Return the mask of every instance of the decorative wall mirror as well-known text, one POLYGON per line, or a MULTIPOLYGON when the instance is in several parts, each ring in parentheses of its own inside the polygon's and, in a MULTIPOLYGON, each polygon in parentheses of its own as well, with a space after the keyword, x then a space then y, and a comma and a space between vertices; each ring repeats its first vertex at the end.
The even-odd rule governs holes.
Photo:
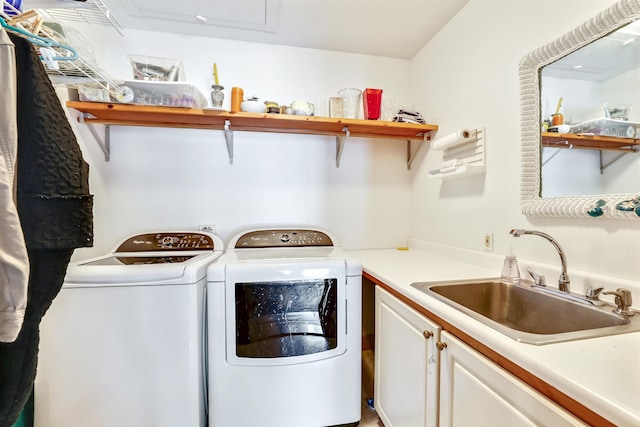
POLYGON ((632 219, 640 219, 640 0, 622 0, 574 30, 525 56, 520 63, 521 112, 522 134, 522 171, 521 206, 523 214, 536 216, 632 219))

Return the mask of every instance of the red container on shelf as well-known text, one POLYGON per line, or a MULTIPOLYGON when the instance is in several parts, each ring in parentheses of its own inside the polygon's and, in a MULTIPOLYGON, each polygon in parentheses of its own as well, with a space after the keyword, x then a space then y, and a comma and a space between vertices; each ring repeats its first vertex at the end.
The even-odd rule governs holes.
POLYGON ((381 113, 381 101, 383 89, 366 88, 363 93, 364 118, 368 120, 379 120, 381 113))

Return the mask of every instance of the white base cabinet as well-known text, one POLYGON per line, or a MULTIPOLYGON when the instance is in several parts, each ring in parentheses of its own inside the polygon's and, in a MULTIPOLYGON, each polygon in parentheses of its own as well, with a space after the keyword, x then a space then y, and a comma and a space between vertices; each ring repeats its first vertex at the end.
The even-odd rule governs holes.
POLYGON ((374 403, 378 415, 386 427, 437 427, 438 395, 439 355, 435 345, 440 336, 440 327, 387 292, 376 285, 375 340, 374 403))
POLYGON ((440 386, 440 426, 494 426, 499 425, 516 427, 521 426, 586 426, 583 422, 558 405, 444 330, 441 335, 441 343, 446 346, 441 353, 440 386))
POLYGON ((457 426, 461 427, 506 426, 586 426, 583 422, 557 404, 456 338, 426 317, 380 287, 376 285, 376 331, 374 393, 375 408, 385 427, 457 426))

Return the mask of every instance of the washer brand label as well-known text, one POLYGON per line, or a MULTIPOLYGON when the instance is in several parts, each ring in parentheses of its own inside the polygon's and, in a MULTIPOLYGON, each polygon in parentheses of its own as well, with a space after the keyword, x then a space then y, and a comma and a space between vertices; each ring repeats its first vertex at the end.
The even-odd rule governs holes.
POLYGON ((132 243, 137 245, 141 244, 145 244, 150 245, 153 243, 149 241, 145 241, 135 240, 133 241, 132 242, 132 243))

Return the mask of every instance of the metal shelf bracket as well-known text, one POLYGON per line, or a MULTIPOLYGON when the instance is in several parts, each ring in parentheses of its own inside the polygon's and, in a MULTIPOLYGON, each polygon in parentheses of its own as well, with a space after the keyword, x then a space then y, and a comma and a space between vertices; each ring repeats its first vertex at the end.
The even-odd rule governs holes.
POLYGON ((345 134, 344 136, 336 136, 336 168, 340 168, 340 161, 343 151, 344 145, 346 141, 346 139, 350 137, 350 132, 348 128, 349 127, 345 127, 341 130, 346 133, 345 134))
POLYGON ((416 156, 423 144, 427 141, 431 139, 430 134, 424 134, 422 140, 417 141, 417 145, 416 148, 412 150, 412 140, 407 140, 407 170, 411 170, 411 166, 416 156))
POLYGON ((635 146, 631 148, 631 151, 627 151, 619 153, 611 159, 607 161, 603 158, 603 152, 604 151, 600 150, 599 155, 600 167, 600 171, 601 175, 605 173, 603 172, 610 166, 620 159, 626 154, 629 152, 633 152, 637 153, 639 150, 635 146))
POLYGON ((233 166, 233 147, 234 143, 233 139, 234 135, 232 129, 231 131, 230 126, 231 124, 229 120, 225 120, 224 129, 225 136, 227 149, 229 158, 229 164, 233 166))
POLYGON ((78 118, 79 122, 86 125, 104 154, 105 159, 106 163, 110 161, 110 125, 105 123, 104 127, 104 138, 101 137, 93 124, 85 121, 86 118, 96 118, 88 113, 82 113, 78 118))

